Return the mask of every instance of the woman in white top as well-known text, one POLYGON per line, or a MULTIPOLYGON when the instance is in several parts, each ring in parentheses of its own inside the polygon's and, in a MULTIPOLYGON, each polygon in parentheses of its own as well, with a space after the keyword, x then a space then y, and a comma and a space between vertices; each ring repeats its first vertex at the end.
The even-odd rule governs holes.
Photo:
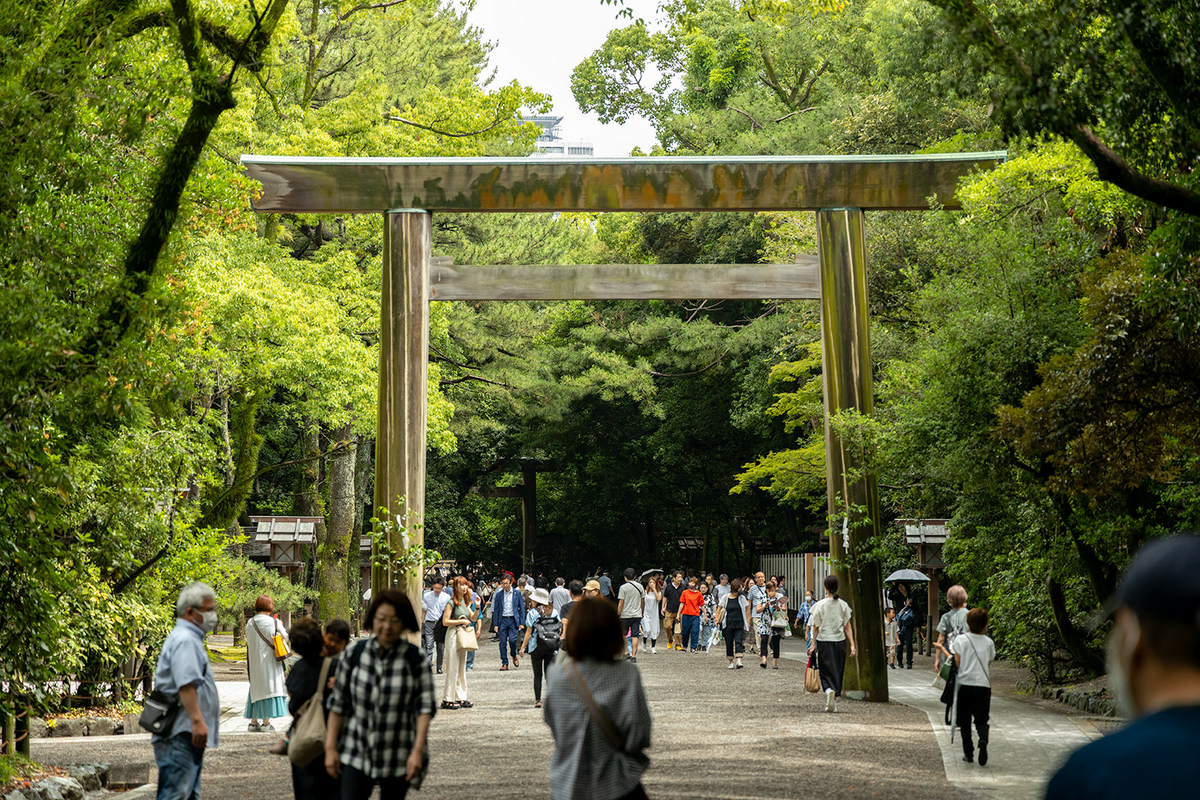
POLYGON ((836 712, 836 698, 841 694, 844 669, 848 651, 850 657, 856 657, 856 648, 850 623, 852 611, 848 604, 838 597, 839 581, 835 575, 828 575, 824 581, 826 597, 814 605, 810 611, 809 624, 814 635, 809 647, 809 654, 816 650, 821 684, 826 694, 826 712, 836 712))
POLYGON ((285 641, 291 641, 288 634, 273 616, 273 599, 263 594, 257 598, 255 605, 256 614, 247 624, 246 636, 247 652, 247 663, 250 687, 243 716, 250 721, 247 729, 252 732, 275 730, 269 720, 288 716, 283 664, 277 660, 273 644, 273 637, 278 633, 285 641))
POLYGON ((643 613, 641 625, 642 646, 644 651, 647 647, 646 641, 649 640, 649 647, 652 654, 656 653, 656 641, 660 632, 660 609, 662 597, 662 593, 656 578, 652 577, 648 580, 646 590, 643 597, 643 613))
POLYGON ((974 608, 966 616, 968 632, 957 637, 952 646, 952 651, 958 670, 956 682, 957 700, 957 724, 962 731, 963 760, 971 764, 974 752, 971 732, 972 720, 978 733, 979 753, 978 763, 984 767, 988 762, 987 740, 988 742, 991 691, 990 680, 990 663, 995 659, 996 653, 993 641, 985 633, 988 622, 988 614, 984 609, 974 608))

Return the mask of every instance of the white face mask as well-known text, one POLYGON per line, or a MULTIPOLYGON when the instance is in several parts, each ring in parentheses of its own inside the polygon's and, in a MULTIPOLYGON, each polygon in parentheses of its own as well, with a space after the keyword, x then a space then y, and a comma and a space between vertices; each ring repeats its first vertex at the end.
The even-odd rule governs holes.
POLYGON ((1127 635, 1123 626, 1116 625, 1108 643, 1106 656, 1109 686, 1116 700, 1118 715, 1127 719, 1136 718, 1140 714, 1135 706, 1131 689, 1129 672, 1125 665, 1126 657, 1131 655, 1140 637, 1140 629, 1136 617, 1131 619, 1132 633, 1127 635))
POLYGON ((208 611, 204 611, 197 609, 202 617, 202 621, 199 626, 205 634, 212 633, 216 629, 218 618, 216 610, 208 611))

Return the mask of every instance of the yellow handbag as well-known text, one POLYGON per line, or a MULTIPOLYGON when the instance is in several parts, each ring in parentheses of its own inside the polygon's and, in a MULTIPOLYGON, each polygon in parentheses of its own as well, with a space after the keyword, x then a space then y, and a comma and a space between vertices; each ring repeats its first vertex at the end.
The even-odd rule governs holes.
POLYGON ((275 658, 279 661, 285 660, 290 654, 286 643, 280 633, 276 633, 273 637, 272 641, 275 658))
MULTIPOLYGON (((285 660, 290 654, 286 643, 281 634, 277 631, 269 642, 255 622, 252 619, 248 624, 253 628, 261 639, 272 647, 275 658, 279 661, 285 660)), ((277 620, 274 624, 278 625, 277 620)))

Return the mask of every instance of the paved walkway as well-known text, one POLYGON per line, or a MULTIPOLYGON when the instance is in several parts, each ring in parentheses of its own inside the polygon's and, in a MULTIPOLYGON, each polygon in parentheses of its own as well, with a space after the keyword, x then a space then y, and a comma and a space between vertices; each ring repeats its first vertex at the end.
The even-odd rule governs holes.
MULTIPOLYGON (((250 721, 243 716, 249 691, 249 681, 218 681, 217 685, 222 713, 220 727, 221 733, 247 732, 250 721)), ((291 717, 287 716, 272 721, 273 726, 280 732, 287 730, 291 723, 291 717)))
MULTIPOLYGON (((724 655, 694 656, 660 650, 658 654, 639 654, 638 660, 654 723, 650 770, 644 775, 648 793, 657 800, 727 800, 733 797, 752 797, 756 800, 877 800, 881 798, 919 797, 923 800, 968 800, 972 795, 947 780, 940 751, 925 714, 901 704, 842 703, 838 715, 824 714, 822 699, 802 692, 802 664, 784 660, 780 670, 758 669, 757 658, 748 658, 746 670, 727 670, 724 655)), ((539 800, 548 796, 548 770, 553 744, 540 710, 533 707, 532 671, 524 661, 516 671, 500 672, 497 645, 485 639, 468 682, 474 709, 438 712, 431 729, 431 772, 420 798, 485 797, 489 800, 539 800)), ((291 797, 289 762, 266 752, 275 735, 245 732, 241 712, 247 690, 245 682, 219 682, 224 712, 221 747, 205 754, 203 780, 203 800, 260 800, 291 797)), ((147 735, 37 740, 32 745, 34 758, 50 765, 102 760, 153 779, 153 760, 147 735)))
MULTIPOLYGON (((1002 800, 1036 800, 1043 796, 1045 784, 1069 754, 1101 734, 1082 717, 1069 715, 1003 694, 993 696, 990 715, 989 762, 986 767, 963 762, 960 732, 955 730, 954 743, 950 742, 950 729, 944 721, 945 706, 940 702, 940 690, 932 689, 933 673, 918 667, 912 670, 902 669, 888 670, 890 699, 925 712, 941 749, 946 778, 953 784, 973 792, 980 797, 1002 800)), ((789 642, 785 656, 797 660, 804 659, 802 642, 795 644, 789 642)))

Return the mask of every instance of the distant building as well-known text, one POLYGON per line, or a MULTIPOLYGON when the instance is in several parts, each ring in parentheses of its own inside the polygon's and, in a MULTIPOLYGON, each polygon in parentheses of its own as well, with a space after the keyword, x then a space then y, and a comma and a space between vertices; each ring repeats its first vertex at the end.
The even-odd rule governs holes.
POLYGON ((553 157, 594 156, 594 146, 592 142, 581 140, 568 140, 563 137, 561 123, 564 117, 551 115, 523 116, 524 122, 532 122, 542 127, 542 133, 536 141, 537 151, 531 155, 535 157, 553 157))

